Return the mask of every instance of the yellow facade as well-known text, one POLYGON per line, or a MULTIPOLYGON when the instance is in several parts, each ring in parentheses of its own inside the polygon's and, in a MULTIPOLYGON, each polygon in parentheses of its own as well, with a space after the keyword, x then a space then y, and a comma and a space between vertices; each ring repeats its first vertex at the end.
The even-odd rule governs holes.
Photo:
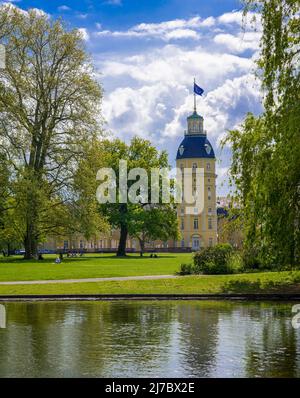
MULTIPOLYGON (((203 211, 199 214, 195 209, 195 214, 186 214, 186 207, 193 207, 189 204, 185 204, 185 203, 178 205, 178 219, 182 237, 181 242, 177 242, 177 247, 188 247, 196 250, 203 247, 212 246, 217 243, 217 226, 216 203, 216 186, 215 159, 188 158, 175 161, 178 169, 187 168, 193 169, 197 168, 204 169, 204 200, 203 211)), ((197 185, 196 177, 196 173, 193 173, 193 192, 197 185)))
POLYGON ((182 175, 183 187, 183 194, 185 190, 184 181, 187 177, 188 186, 192 186, 191 194, 200 196, 200 205, 196 202, 193 210, 193 206, 183 200, 183 203, 178 205, 178 217, 182 238, 181 242, 177 242, 177 247, 188 248, 195 250, 209 246, 214 246, 217 242, 217 223, 216 200, 216 161, 213 149, 207 138, 206 132, 204 129, 204 121, 202 116, 198 115, 195 107, 193 114, 187 118, 187 131, 185 131, 184 138, 178 149, 176 160, 176 165, 178 172, 182 175))

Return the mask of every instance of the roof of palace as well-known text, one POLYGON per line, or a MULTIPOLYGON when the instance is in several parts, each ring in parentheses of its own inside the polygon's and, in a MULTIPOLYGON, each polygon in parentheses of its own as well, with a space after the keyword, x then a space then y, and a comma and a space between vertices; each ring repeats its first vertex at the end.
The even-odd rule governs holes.
POLYGON ((198 135, 186 134, 178 149, 177 153, 176 160, 190 158, 215 158, 214 150, 213 150, 212 146, 205 135, 198 135))

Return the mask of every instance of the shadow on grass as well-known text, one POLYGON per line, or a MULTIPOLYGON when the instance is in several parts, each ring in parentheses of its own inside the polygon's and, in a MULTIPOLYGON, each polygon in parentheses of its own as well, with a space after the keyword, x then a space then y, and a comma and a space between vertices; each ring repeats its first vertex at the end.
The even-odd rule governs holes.
POLYGON ((223 293, 277 293, 300 292, 300 288, 299 284, 297 280, 291 281, 263 281, 259 280, 255 281, 241 280, 231 280, 225 283, 224 283, 221 289, 223 293))
MULTIPOLYGON (((114 254, 108 255, 99 253, 91 256, 90 255, 81 257, 64 257, 62 264, 73 264, 79 262, 85 262, 93 260, 104 260, 108 259, 113 260, 141 260, 150 259, 154 262, 160 259, 165 259, 176 258, 176 255, 160 255, 156 258, 150 257, 150 255, 144 255, 142 258, 139 254, 133 255, 121 256, 119 257, 114 254)), ((43 260, 38 260, 32 259, 28 260, 23 258, 22 256, 18 257, 15 256, 11 257, 4 257, 0 258, 0 264, 17 264, 15 263, 22 264, 53 264, 55 260, 56 255, 51 255, 52 257, 45 256, 43 260)))
POLYGON ((149 259, 153 259, 153 261, 158 259, 169 258, 176 258, 176 255, 159 255, 155 258, 156 257, 150 257, 150 255, 145 255, 141 257, 139 254, 135 254, 137 255, 133 255, 119 256, 119 257, 115 255, 107 256, 108 255, 104 256, 98 255, 100 256, 87 257, 90 258, 95 258, 99 259, 100 258, 105 259, 109 258, 121 260, 131 260, 133 259, 138 260, 149 259))

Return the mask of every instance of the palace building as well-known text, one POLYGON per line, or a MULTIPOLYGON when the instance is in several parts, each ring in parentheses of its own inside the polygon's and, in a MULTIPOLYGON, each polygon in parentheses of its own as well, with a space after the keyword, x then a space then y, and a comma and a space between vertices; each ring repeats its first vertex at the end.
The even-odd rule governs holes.
POLYGON ((195 105, 193 114, 187 118, 187 130, 177 152, 176 163, 178 169, 182 170, 182 175, 185 169, 191 170, 190 180, 192 185, 192 190, 195 194, 197 190, 201 191, 200 183, 204 180, 202 198, 201 202, 203 201, 201 214, 196 206, 193 212, 187 212, 187 206, 192 207, 188 204, 184 203, 178 206, 178 215, 182 238, 181 242, 177 243, 177 247, 187 247, 193 250, 198 250, 203 247, 212 246, 217 243, 217 224, 216 201, 216 179, 215 164, 216 160, 213 148, 207 138, 207 135, 203 125, 203 117, 198 115, 195 105), (196 172, 199 167, 202 171, 199 177, 196 172), (200 177, 203 180, 199 181, 200 177))
MULTIPOLYGON (((176 251, 199 250, 204 247, 216 245, 217 241, 217 222, 216 199, 216 177, 215 165, 216 161, 214 151, 207 137, 206 131, 204 129, 204 118, 197 113, 195 102, 193 114, 187 118, 187 129, 184 133, 184 137, 178 148, 176 159, 176 167, 182 171, 182 176, 189 168, 191 171, 190 180, 192 186, 191 188, 194 193, 201 188, 202 190, 202 202, 201 211, 195 206, 192 211, 187 211, 187 207, 191 208, 190 204, 183 202, 178 205, 178 216, 179 226, 181 233, 181 240, 177 241, 171 240, 167 242, 155 241, 146 243, 146 249, 150 250, 167 251, 176 251), (200 177, 198 176, 197 169, 201 170, 200 177), (199 186, 202 182, 202 188, 199 186)), ((119 240, 119 234, 118 230, 112 230, 110 234, 100 235, 98 237, 88 241, 78 234, 60 239, 56 238, 50 239, 40 248, 51 251, 60 250, 116 251, 119 240)), ((139 241, 129 237, 127 241, 127 247, 128 251, 139 251, 139 241)))

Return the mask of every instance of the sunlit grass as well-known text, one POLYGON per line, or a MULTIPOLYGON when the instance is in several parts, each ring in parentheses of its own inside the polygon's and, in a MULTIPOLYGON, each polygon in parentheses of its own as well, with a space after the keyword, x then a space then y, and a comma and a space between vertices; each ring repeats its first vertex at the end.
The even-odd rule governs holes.
POLYGON ((208 276, 191 276, 179 277, 175 279, 149 280, 121 281, 113 281, 94 283, 73 283, 38 285, 30 285, 0 286, 0 294, 18 295, 33 294, 39 295, 48 294, 121 294, 191 294, 248 293, 296 293, 300 294, 300 271, 286 272, 278 272, 236 275, 208 276))
POLYGON ((14 256, 10 258, 2 258, 0 261, 0 281, 17 281, 40 280, 67 279, 95 278, 100 277, 118 277, 148 275, 173 275, 178 271, 181 263, 192 261, 192 253, 186 253, 174 254, 172 253, 160 253, 157 258, 150 258, 149 253, 142 257, 137 254, 132 254, 120 259, 113 254, 88 254, 83 257, 73 258, 64 258, 63 264, 54 264, 55 255, 45 255, 43 260, 39 261, 31 260, 24 260, 19 256, 14 256))

